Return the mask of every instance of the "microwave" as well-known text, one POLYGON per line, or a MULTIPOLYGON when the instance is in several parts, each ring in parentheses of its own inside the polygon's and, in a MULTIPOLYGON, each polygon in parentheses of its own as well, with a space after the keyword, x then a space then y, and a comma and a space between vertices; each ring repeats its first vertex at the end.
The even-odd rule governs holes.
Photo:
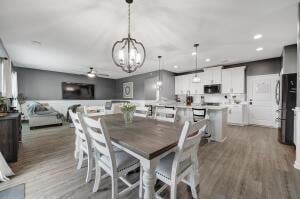
POLYGON ((204 85, 204 93, 207 94, 216 94, 221 93, 221 84, 215 84, 213 85, 204 85))

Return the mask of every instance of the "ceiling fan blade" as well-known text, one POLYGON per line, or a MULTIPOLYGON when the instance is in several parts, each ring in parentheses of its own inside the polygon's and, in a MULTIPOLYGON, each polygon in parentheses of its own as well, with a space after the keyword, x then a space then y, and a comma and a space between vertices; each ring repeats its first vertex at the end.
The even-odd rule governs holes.
POLYGON ((97 76, 105 77, 109 77, 109 75, 107 74, 100 73, 96 73, 97 76))

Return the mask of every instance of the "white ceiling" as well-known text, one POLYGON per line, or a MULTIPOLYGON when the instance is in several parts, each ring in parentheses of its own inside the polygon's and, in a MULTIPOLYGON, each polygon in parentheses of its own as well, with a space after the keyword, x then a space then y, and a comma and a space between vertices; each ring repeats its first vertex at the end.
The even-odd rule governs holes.
MULTIPOLYGON (((144 43, 147 53, 147 58, 144 66, 133 74, 137 74, 157 70, 157 55, 163 55, 163 68, 175 72, 189 71, 194 68, 192 53, 194 43, 200 43, 199 51, 200 55, 199 62, 201 66, 225 65, 280 56, 284 45, 296 43, 297 8, 297 0, 162 0, 135 0, 132 9, 132 29, 133 37, 144 43), (253 35, 260 33, 265 36, 259 40, 254 40, 253 35), (264 51, 258 52, 254 51, 258 47, 263 47, 264 51), (211 58, 211 63, 205 63, 205 58, 211 58), (179 65, 178 69, 174 69, 173 65, 179 65)), ((98 72, 109 74, 111 78, 119 78, 129 75, 115 67, 111 59, 111 48, 114 42, 127 35, 127 7, 124 0, 4 0, 0 0, 0 35, 11 57, 18 66, 72 73, 83 73, 87 71, 89 66, 95 66, 98 72), (33 45, 31 41, 39 41, 42 45, 33 45)))

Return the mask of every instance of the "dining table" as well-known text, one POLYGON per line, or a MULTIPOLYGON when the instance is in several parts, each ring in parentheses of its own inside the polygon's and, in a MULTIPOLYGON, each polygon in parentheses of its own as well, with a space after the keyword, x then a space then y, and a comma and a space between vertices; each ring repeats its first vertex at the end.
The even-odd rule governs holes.
MULTIPOLYGON (((123 150, 139 160, 143 171, 143 185, 144 189, 143 198, 147 199, 151 199, 155 198, 155 191, 154 189, 156 181, 156 177, 155 170, 161 158, 176 150, 182 128, 184 124, 176 122, 174 123, 159 121, 150 118, 134 117, 132 122, 128 124, 124 122, 123 114, 118 114, 95 116, 91 118, 98 120, 99 118, 104 119, 113 144, 115 146, 123 150)), ((196 165, 196 174, 199 176, 198 165, 196 165)), ((199 177, 195 178, 199 180, 199 177)))

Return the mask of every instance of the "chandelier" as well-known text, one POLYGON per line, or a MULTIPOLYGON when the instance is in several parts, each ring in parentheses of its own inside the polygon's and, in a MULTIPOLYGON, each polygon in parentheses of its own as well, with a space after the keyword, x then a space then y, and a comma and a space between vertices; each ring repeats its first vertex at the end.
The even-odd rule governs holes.
POLYGON ((198 56, 198 48, 199 44, 194 44, 195 52, 195 75, 192 80, 193 83, 199 83, 201 80, 199 76, 198 75, 198 66, 197 68, 198 64, 198 58, 197 60, 198 56))
POLYGON ((128 73, 130 73, 134 72, 144 64, 146 56, 146 52, 144 47, 142 43, 137 41, 133 38, 131 37, 130 26, 130 6, 133 1, 134 0, 125 0, 128 4, 128 37, 114 43, 112 50, 112 58, 115 65, 119 67, 124 71, 128 73))

